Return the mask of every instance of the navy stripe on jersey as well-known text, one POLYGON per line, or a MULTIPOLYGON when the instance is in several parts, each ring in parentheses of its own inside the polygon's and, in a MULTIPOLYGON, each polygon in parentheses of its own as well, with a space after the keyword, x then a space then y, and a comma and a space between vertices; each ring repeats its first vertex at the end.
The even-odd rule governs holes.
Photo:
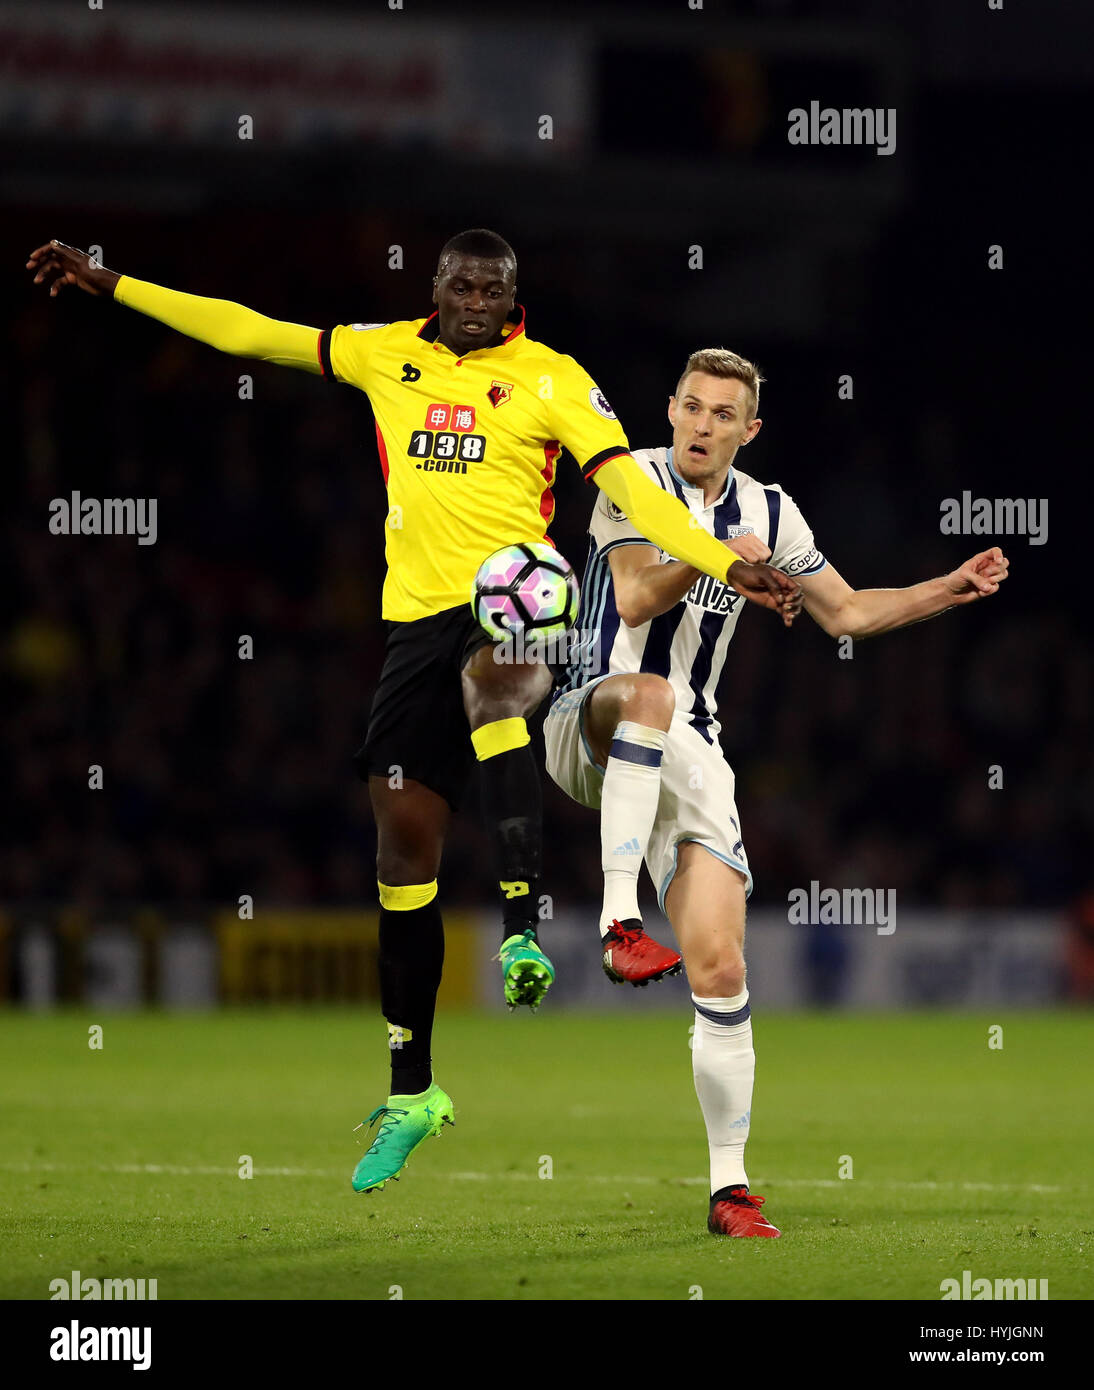
POLYGON ((611 655, 620 623, 610 568, 607 563, 602 561, 605 573, 602 602, 600 608, 596 636, 596 665, 585 680, 594 675, 605 675, 609 673, 611 655))
POLYGON ((671 669, 671 651, 673 640, 687 609, 686 603, 681 601, 668 611, 660 614, 651 620, 640 668, 641 672, 661 675, 667 679, 671 669))
POLYGON ((724 499, 715 507, 714 526, 714 533, 717 539, 729 540, 729 527, 741 523, 741 510, 737 494, 737 477, 733 477, 724 499))
MULTIPOLYGON (((699 622, 700 641, 692 665, 689 682, 693 695, 693 708, 689 722, 712 746, 714 741, 707 729, 713 720, 705 704, 704 691, 710 678, 716 645, 725 624, 725 614, 706 613, 699 622)), ((737 494, 737 480, 733 476, 724 498, 715 508, 713 522, 715 538, 722 540, 729 539, 729 528, 741 522, 741 510, 737 494)))
POLYGON ((600 643, 601 626, 611 580, 610 568, 603 562, 594 540, 592 546, 589 565, 593 576, 590 605, 586 614, 582 634, 584 663, 574 674, 574 686, 583 684, 589 672, 600 673, 603 660, 603 652, 600 643))
POLYGON ((672 451, 670 448, 667 458, 667 465, 670 484, 678 499, 687 506, 683 491, 683 484, 676 472, 672 460, 672 451))
POLYGON ((580 635, 580 640, 571 654, 566 670, 559 678, 551 697, 552 704, 562 695, 575 688, 584 665, 586 636, 590 630, 589 615, 595 608, 598 571, 594 563, 597 551, 595 540, 590 536, 586 561, 580 591, 579 608, 573 631, 580 635))
POLYGON ((563 681, 552 694, 552 704, 563 694, 580 687, 597 676, 608 673, 611 654, 620 624, 610 567, 605 557, 612 544, 600 552, 594 538, 590 537, 588 556, 585 569, 576 628, 581 635, 581 641, 574 651, 563 681))
POLYGON ((781 504, 781 495, 776 489, 764 488, 767 501, 769 523, 768 538, 768 545, 773 559, 777 542, 781 504))
POLYGON ((689 683, 694 695, 693 710, 688 723, 712 746, 714 741, 707 729, 712 720, 703 698, 704 689, 710 677, 715 648, 725 623, 725 614, 706 613, 699 623, 700 641, 692 666, 689 683))
POLYGON ((663 472, 660 465, 654 459, 648 459, 648 463, 655 474, 658 482, 662 489, 667 492, 671 491, 670 485, 665 472, 663 472))

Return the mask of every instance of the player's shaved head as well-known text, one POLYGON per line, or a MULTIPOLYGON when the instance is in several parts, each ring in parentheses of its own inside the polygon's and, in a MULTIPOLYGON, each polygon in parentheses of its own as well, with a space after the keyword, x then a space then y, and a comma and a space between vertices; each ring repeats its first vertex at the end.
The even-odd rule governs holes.
POLYGON ((504 339, 505 324, 515 308, 516 278, 516 257, 508 242, 490 229, 478 228, 463 232, 449 239, 441 251, 433 284, 433 301, 437 306, 439 340, 459 356, 478 348, 499 346, 504 339))
POLYGON ((517 265, 515 253, 509 243, 494 231, 483 227, 464 231, 450 238, 441 249, 438 261, 438 275, 443 274, 447 261, 454 257, 486 261, 501 261, 506 263, 506 278, 515 280, 517 265))

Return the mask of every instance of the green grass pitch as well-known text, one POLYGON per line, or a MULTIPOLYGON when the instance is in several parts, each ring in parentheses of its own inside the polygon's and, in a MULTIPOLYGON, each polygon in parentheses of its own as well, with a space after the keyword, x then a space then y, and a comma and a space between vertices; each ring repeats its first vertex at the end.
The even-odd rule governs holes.
POLYGON ((782 1240, 720 1240, 706 1234, 705 1139, 691 1081, 687 1018, 644 1012, 639 998, 625 1015, 442 1015, 435 1034, 436 1077, 456 1101, 457 1125, 419 1150, 400 1182, 371 1197, 352 1194, 348 1177, 362 1149, 351 1128, 383 1099, 385 1039, 379 1016, 342 1010, 225 1012, 202 1015, 0 1014, 2 1298, 45 1299, 57 1277, 157 1278, 159 1299, 228 1299, 656 1299, 837 1299, 937 1299, 944 1277, 1045 1278, 1053 1301, 1094 1295, 1094 1208, 1091 1197, 1094 1109, 1090 1104, 1091 1018, 1080 1013, 757 1016, 758 1073, 748 1157, 753 1190, 763 1194, 782 1240), (1003 1024, 1003 1049, 987 1047, 991 1024, 1003 1024), (103 1049, 87 1047, 91 1024, 103 1025, 103 1049), (238 1176, 244 1154, 254 1162, 253 1178, 238 1176), (838 1176, 844 1155, 853 1163, 853 1178, 838 1176))

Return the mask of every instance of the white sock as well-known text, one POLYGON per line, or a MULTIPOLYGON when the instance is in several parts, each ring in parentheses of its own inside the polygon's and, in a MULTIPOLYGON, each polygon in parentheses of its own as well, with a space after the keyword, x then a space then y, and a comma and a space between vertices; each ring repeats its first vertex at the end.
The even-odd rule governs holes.
POLYGON ((711 1194, 723 1188, 748 1183, 744 1162, 744 1151, 749 1132, 755 1065, 748 988, 734 998, 708 998, 691 995, 696 1008, 692 1050, 695 1087, 706 1125, 710 1157, 711 1194))
POLYGON ((662 757, 667 735, 665 731, 623 721, 615 729, 604 776, 601 803, 601 834, 604 895, 600 926, 601 938, 606 934, 614 920, 641 919, 637 898, 638 879, 659 802, 662 757))

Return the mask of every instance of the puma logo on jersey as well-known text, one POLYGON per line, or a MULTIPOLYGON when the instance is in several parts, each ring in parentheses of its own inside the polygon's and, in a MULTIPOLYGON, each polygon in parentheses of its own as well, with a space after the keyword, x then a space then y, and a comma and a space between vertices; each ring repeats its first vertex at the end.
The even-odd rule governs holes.
POLYGON ((504 891, 507 900, 526 895, 529 893, 529 883, 526 881, 500 881, 499 886, 504 891))
POLYGON ((401 379, 402 383, 409 383, 418 381, 422 374, 420 370, 408 362, 403 364, 403 375, 401 379))

